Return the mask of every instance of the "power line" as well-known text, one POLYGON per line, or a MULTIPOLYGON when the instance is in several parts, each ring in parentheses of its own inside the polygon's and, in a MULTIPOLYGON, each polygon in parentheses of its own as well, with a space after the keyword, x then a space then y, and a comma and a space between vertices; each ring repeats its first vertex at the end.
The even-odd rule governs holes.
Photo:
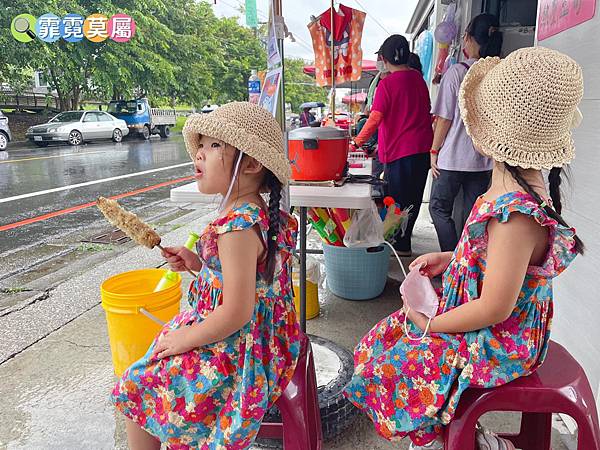
MULTIPOLYGON (((256 10, 258 15, 262 15, 261 20, 268 21, 268 19, 267 15, 257 8, 256 10)), ((245 10, 245 5, 241 0, 237 0, 238 4, 245 10)))
POLYGON ((305 41, 294 34, 292 33, 293 36, 296 43, 307 50, 308 50, 311 52, 313 52, 313 50, 312 46, 305 41))
MULTIPOLYGON (((298 36, 289 29, 294 38, 294 43, 298 44, 301 47, 308 51, 312 54, 313 50, 312 46, 303 39, 298 36)), ((241 14, 240 10, 234 6, 223 0, 218 0, 223 4, 241 14)), ((261 19, 268 21, 268 19, 264 13, 257 9, 257 13, 263 16, 261 19)), ((237 2, 241 7, 245 7, 241 0, 237 0, 237 2)))
POLYGON ((366 14, 367 12, 367 17, 369 17, 384 31, 389 35, 391 34, 379 21, 376 17, 369 12, 359 0, 355 0, 356 3, 363 9, 366 14))
POLYGON ((230 8, 234 10, 239 14, 241 14, 241 13, 238 8, 222 0, 218 0, 221 1, 219 2, 230 8))

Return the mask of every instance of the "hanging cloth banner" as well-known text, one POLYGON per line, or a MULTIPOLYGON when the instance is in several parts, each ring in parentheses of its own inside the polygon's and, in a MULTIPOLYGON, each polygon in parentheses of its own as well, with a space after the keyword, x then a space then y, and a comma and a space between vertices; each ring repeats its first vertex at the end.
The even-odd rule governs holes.
POLYGON ((258 104, 276 116, 277 112, 278 95, 279 95, 282 73, 282 68, 277 68, 268 72, 265 77, 263 88, 259 99, 258 104))
POLYGON ((269 15, 268 35, 267 48, 267 68, 272 69, 277 66, 281 65, 281 56, 277 42, 276 23, 276 19, 274 15, 274 7, 273 2, 270 2, 269 15))
POLYGON ((362 34, 366 13, 340 4, 338 13, 334 9, 332 25, 331 20, 331 9, 329 9, 313 20, 308 26, 312 39, 313 48, 315 55, 315 67, 316 85, 321 86, 332 85, 331 60, 331 39, 333 38, 334 51, 335 83, 339 84, 349 81, 358 81, 362 74, 362 50, 361 46, 362 34))
POLYGON ((245 3, 246 21, 246 25, 251 28, 257 28, 258 26, 257 8, 256 4, 256 0, 246 0, 245 3))

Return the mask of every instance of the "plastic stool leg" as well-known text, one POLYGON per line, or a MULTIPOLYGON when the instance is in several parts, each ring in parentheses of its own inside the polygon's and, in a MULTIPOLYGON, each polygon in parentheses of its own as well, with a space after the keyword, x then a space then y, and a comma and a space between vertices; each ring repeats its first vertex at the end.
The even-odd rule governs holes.
POLYGON ((522 414, 520 431, 516 445, 523 450, 551 450, 552 413, 531 413, 523 412, 522 414))
POLYGON ((577 446, 577 450, 600 450, 600 432, 598 428, 598 422, 596 410, 590 411, 583 411, 580 409, 575 409, 567 413, 576 421, 578 427, 577 446))
POLYGON ((475 450, 475 429, 478 417, 469 416, 467 413, 465 416, 451 421, 444 429, 444 450, 475 450))
POLYGON ((321 450, 323 437, 322 436, 322 427, 320 413, 320 409, 318 401, 318 393, 315 368, 312 351, 309 346, 308 357, 307 386, 307 411, 309 427, 308 430, 310 434, 310 445, 309 450, 321 450))

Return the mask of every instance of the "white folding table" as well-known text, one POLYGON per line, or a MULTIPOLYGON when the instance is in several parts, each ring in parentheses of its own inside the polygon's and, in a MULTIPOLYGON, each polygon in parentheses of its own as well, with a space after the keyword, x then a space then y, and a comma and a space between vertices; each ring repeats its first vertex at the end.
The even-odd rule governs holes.
MULTIPOLYGON (((290 185, 289 189, 290 205, 298 208, 300 218, 299 229, 300 244, 299 248, 300 268, 300 323, 302 330, 306 331, 306 259, 307 251, 306 247, 307 229, 307 209, 313 207, 359 209, 367 209, 371 207, 372 197, 372 188, 370 184, 355 183, 349 183, 339 187, 290 185)), ((170 200, 177 203, 201 203, 210 204, 215 202, 216 196, 203 194, 198 191, 196 183, 191 183, 170 190, 170 200)), ((350 173, 356 175, 372 175, 372 160, 364 160, 362 168, 350 168, 350 173)))

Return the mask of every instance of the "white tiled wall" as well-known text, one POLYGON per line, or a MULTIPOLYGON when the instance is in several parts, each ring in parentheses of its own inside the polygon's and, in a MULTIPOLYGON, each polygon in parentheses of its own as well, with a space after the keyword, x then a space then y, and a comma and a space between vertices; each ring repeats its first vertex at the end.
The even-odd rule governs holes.
POLYGON ((571 186, 564 189, 567 210, 564 214, 565 219, 575 227, 586 245, 586 255, 577 258, 571 267, 555 283, 555 314, 553 338, 565 346, 583 366, 597 395, 600 381, 600 163, 600 38, 598 32, 600 25, 600 4, 598 4, 595 18, 578 26, 538 43, 540 45, 558 50, 571 56, 583 67, 585 83, 584 99, 580 107, 584 116, 583 124, 574 133, 577 148, 576 158, 571 167, 571 186))

